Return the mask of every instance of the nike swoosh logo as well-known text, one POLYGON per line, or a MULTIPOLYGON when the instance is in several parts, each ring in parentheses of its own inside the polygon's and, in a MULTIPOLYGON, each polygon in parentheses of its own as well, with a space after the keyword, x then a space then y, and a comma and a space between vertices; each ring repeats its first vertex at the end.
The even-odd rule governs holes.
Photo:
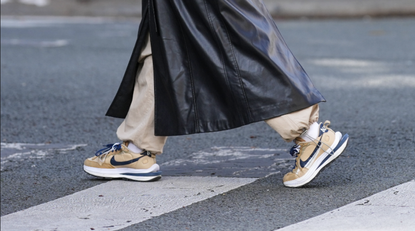
POLYGON ((138 161, 140 159, 144 157, 145 156, 143 156, 133 159, 126 161, 122 161, 120 162, 115 160, 114 156, 113 156, 110 161, 111 165, 116 166, 126 165, 131 164, 138 161))
POLYGON ((307 160, 303 161, 300 158, 300 164, 301 168, 304 168, 307 164, 314 156, 315 154, 319 152, 321 144, 321 140, 317 145, 315 149, 314 149, 312 154, 311 154, 307 160))

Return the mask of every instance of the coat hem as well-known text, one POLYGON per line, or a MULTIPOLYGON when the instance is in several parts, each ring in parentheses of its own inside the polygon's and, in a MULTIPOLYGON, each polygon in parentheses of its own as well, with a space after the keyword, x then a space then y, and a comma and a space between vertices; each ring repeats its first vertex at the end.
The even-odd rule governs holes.
POLYGON ((284 115, 298 111, 319 103, 326 101, 322 98, 320 101, 313 104, 295 107, 291 108, 293 110, 276 113, 275 109, 280 106, 276 106, 272 107, 273 110, 268 110, 264 111, 259 109, 256 113, 254 109, 252 112, 253 114, 252 120, 241 122, 243 123, 233 123, 229 120, 207 121, 199 122, 200 127, 196 131, 192 131, 189 129, 183 130, 180 132, 169 133, 161 132, 156 129, 155 134, 157 136, 176 136, 196 134, 203 133, 217 132, 229 130, 238 128, 247 125, 263 121, 284 115))

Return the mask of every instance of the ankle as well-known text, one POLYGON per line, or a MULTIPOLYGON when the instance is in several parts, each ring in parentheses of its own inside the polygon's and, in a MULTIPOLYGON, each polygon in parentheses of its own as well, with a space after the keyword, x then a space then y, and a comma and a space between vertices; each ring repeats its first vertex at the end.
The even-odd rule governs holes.
POLYGON ((143 150, 139 148, 131 142, 130 141, 127 148, 131 151, 135 153, 142 153, 143 151, 143 150))
POLYGON ((303 142, 310 142, 318 138, 319 132, 319 127, 320 127, 318 123, 316 122, 314 122, 314 123, 310 125, 309 129, 299 137, 301 139, 305 141, 303 142))

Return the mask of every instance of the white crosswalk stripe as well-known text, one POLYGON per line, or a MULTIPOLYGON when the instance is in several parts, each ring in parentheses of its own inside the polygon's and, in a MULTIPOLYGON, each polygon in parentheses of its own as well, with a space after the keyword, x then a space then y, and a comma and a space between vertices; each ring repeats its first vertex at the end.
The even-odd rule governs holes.
POLYGON ((402 231, 410 231, 414 230, 415 224, 415 180, 410 182, 394 187, 371 196, 318 216, 290 226, 277 230, 280 231, 296 231, 300 230, 315 231, 347 231, 351 230, 356 231, 393 231, 397 230, 402 231))
MULTIPOLYGON (((161 181, 149 183, 140 183, 129 181, 111 181, 47 203, 1 217, 1 230, 117 230, 184 207, 220 194, 224 194, 231 190, 253 182, 255 178, 190 177, 164 177, 161 181)), ((285 231, 297 230, 322 231, 336 230, 340 231, 355 230, 366 230, 389 231, 396 230, 409 231, 415 227, 415 180, 384 191, 313 218, 289 226, 278 230, 285 231)))
POLYGON ((131 181, 114 180, 47 203, 1 217, 1 224, 2 230, 14 231, 27 230, 66 230, 70 231, 77 230, 117 230, 175 210, 226 192, 244 185, 254 182, 256 178, 233 178, 211 177, 163 177, 160 181, 148 183, 139 183, 131 181))
MULTIPOLYGON (((68 196, 1 217, 1 226, 3 230, 118 230, 170 212, 227 192, 253 182, 257 179, 264 177, 266 172, 272 172, 276 166, 268 163, 278 163, 283 164, 290 158, 283 154, 285 150, 252 148, 246 147, 212 147, 214 148, 189 155, 188 159, 164 163, 164 169, 171 173, 175 174, 175 167, 185 165, 189 176, 164 176, 159 182, 143 183, 121 180, 114 180, 73 194, 68 196), (245 178, 235 178, 235 171, 229 163, 243 159, 243 164, 239 163, 238 169, 243 169, 245 178), (205 173, 198 168, 205 168, 221 175, 231 177, 210 177, 210 172, 205 173), (217 164, 219 159, 221 168, 212 168, 212 164, 217 164), (265 166, 262 170, 255 167, 260 161, 260 165, 265 166), (199 177, 194 174, 205 174, 199 177)), ((415 225, 415 180, 404 184, 400 185, 305 221, 280 229, 284 231, 299 230, 321 231, 338 230, 382 230, 386 231, 399 230, 411 230, 415 225)), ((58 153, 64 153, 86 145, 40 144, 12 144, 2 143, 2 167, 9 160, 16 161, 28 155, 32 158, 41 158, 58 153)), ((178 173, 183 174, 183 168, 179 167, 178 173)))

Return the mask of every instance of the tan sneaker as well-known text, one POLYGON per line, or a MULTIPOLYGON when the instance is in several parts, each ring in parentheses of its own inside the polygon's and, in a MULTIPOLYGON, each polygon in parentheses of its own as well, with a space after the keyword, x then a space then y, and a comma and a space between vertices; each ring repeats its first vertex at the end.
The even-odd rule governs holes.
POLYGON ((155 155, 147 151, 140 153, 134 153, 127 148, 128 142, 118 143, 106 145, 106 148, 97 151, 94 157, 86 159, 84 163, 84 171, 93 176, 108 178, 124 178, 137 181, 148 181, 157 180, 161 178, 160 168, 156 161, 155 155))
POLYGON ((296 157, 296 162, 293 170, 285 175, 283 179, 284 185, 288 187, 299 187, 305 185, 315 178, 322 169, 340 155, 345 149, 348 143, 349 138, 348 134, 342 136, 341 132, 335 132, 329 128, 330 120, 320 124, 320 129, 318 138, 310 142, 306 142, 300 137, 295 140, 296 145, 291 149, 290 154, 296 157))

